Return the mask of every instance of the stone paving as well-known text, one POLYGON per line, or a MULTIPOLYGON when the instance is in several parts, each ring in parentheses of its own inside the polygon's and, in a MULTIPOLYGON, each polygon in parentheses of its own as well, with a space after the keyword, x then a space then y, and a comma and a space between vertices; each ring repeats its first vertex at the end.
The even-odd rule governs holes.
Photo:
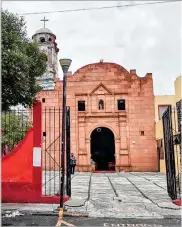
POLYGON ((65 207, 68 212, 76 212, 87 213, 91 217, 132 218, 163 218, 167 216, 177 216, 181 215, 180 207, 173 204, 167 193, 166 187, 166 180, 165 175, 158 173, 136 173, 76 173, 75 177, 72 180, 72 199, 65 204, 65 207))

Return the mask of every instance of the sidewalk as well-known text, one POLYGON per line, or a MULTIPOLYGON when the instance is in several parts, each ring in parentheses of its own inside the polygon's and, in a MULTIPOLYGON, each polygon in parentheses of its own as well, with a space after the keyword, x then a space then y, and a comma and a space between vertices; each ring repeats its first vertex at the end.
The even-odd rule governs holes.
MULTIPOLYGON (((76 173, 72 181, 72 198, 65 203, 65 210, 67 214, 73 214, 87 215, 90 217, 125 218, 160 218, 180 216, 181 212, 180 207, 173 204, 166 191, 166 182, 165 175, 158 173, 138 173, 76 173)), ((57 213, 56 208, 59 206, 56 204, 2 204, 3 215, 8 212, 18 211, 21 213, 28 213, 26 212, 34 213, 49 214, 56 215, 57 213)))

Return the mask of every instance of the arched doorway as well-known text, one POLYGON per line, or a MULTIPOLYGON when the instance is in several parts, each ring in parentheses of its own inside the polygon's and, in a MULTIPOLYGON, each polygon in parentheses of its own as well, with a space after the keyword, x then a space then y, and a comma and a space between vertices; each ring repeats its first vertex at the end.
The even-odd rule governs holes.
POLYGON ((94 129, 91 134, 91 157, 94 162, 95 162, 96 166, 96 170, 99 171, 111 170, 115 170, 115 147, 114 136, 113 132, 109 129, 105 127, 101 127, 94 129))

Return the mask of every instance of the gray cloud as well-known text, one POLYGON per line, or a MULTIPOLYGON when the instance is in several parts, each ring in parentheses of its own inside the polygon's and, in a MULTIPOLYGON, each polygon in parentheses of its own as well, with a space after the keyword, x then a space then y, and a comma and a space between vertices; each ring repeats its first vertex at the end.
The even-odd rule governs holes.
MULTIPOLYGON (((71 70, 74 72, 79 68, 86 64, 96 62, 100 60, 115 62, 122 65, 128 70, 135 67, 139 76, 143 76, 148 72, 152 72, 154 80, 154 88, 155 94, 172 94, 174 91, 173 83, 175 78, 181 74, 181 25, 180 21, 181 7, 181 2, 164 4, 112 9, 66 13, 44 14, 50 21, 46 24, 57 36, 58 47, 60 48, 59 57, 69 57, 73 59, 71 70)), ((47 1, 17 2, 13 1, 11 2, 3 2, 3 7, 14 13, 21 13, 45 11, 51 11, 67 9, 72 9, 107 6, 142 3, 138 1, 84 1, 73 2, 69 1, 47 1)), ((31 37, 37 29, 44 25, 40 21, 44 15, 36 15, 26 16, 28 35, 31 37)), ((60 69, 60 76, 62 73, 60 69)))

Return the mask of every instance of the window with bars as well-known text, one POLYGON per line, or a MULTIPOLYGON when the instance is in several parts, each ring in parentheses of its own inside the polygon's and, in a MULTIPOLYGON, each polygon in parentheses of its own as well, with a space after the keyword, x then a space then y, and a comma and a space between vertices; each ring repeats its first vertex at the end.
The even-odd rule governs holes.
POLYGON ((121 99, 117 101, 118 106, 118 110, 125 110, 125 100, 123 99, 121 99))
POLYGON ((78 101, 78 111, 85 111, 85 101, 78 101))
POLYGON ((164 113, 170 105, 159 105, 158 108, 158 112, 159 120, 161 120, 164 113))

